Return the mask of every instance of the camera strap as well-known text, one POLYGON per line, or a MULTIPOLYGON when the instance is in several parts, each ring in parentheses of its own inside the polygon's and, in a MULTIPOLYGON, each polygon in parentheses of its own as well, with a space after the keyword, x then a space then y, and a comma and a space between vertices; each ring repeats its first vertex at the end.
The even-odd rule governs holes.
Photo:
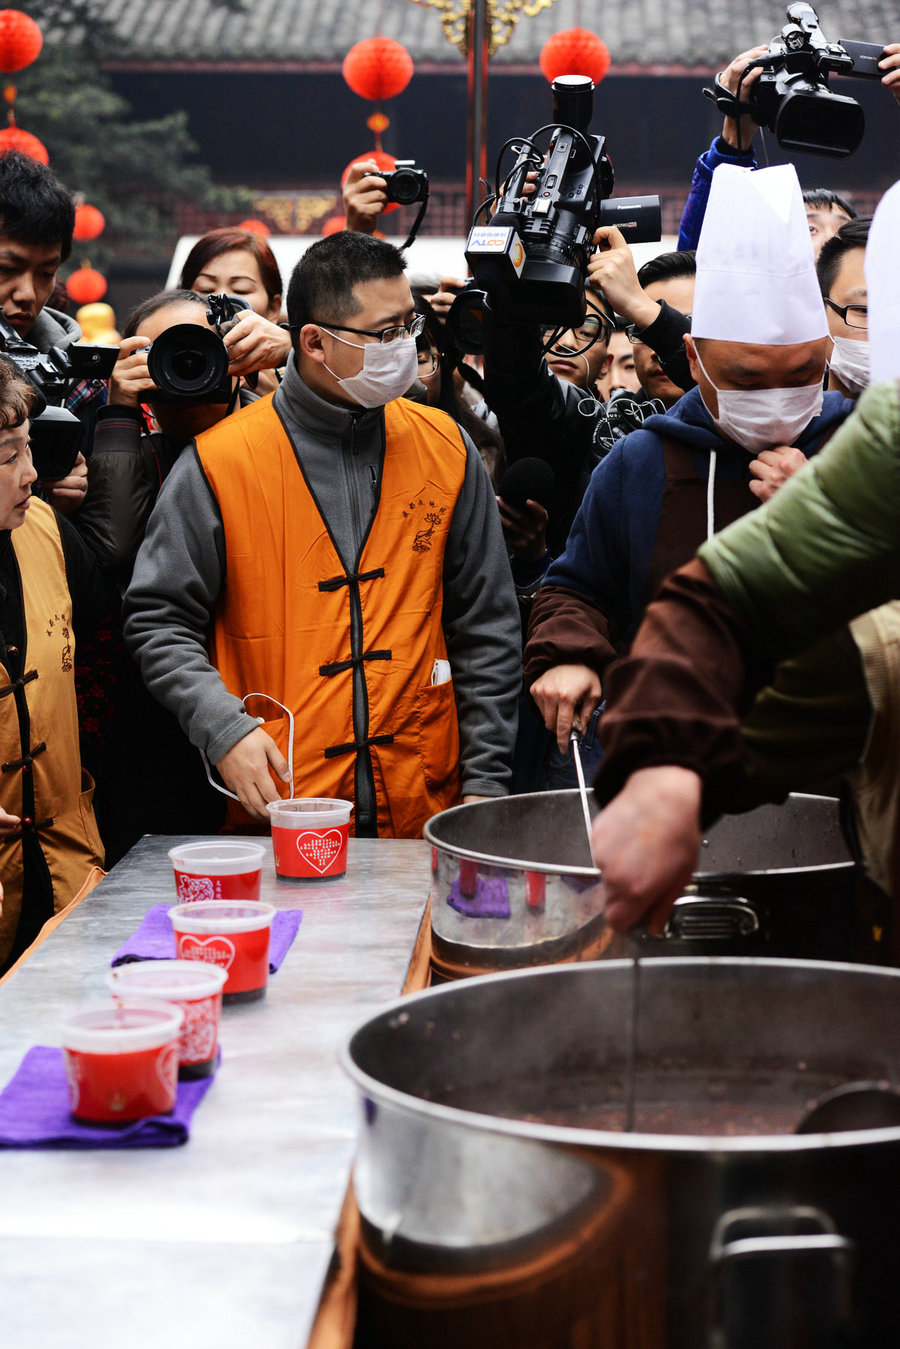
POLYGON ((416 237, 425 215, 427 209, 429 197, 429 189, 427 180, 426 179, 424 195, 417 215, 407 238, 401 247, 404 251, 411 246, 416 237))

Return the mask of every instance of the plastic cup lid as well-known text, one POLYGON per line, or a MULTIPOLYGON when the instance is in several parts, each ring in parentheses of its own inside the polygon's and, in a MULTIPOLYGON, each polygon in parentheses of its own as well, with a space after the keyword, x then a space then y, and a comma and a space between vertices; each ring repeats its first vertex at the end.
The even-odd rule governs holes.
POLYGON ((77 1052, 116 1054, 158 1048, 178 1038, 184 1019, 184 1012, 174 1004, 143 998, 130 998, 86 1005, 71 1012, 62 1022, 61 1039, 63 1047, 77 1052))
POLYGON ((198 1001, 221 993, 229 973, 217 966, 203 962, 179 960, 153 960, 128 963, 110 970, 107 976, 107 983, 115 997, 145 997, 167 1001, 198 1001))
POLYGON ((176 932, 208 934, 219 934, 258 930, 270 926, 277 911, 274 906, 256 901, 241 902, 208 900, 173 907, 170 911, 170 919, 176 932))
POLYGON ((268 803, 267 807, 272 823, 280 827, 298 829, 322 829, 348 823, 354 804, 348 800, 329 798, 298 798, 289 800, 280 800, 268 803))
POLYGON ((258 843, 231 841, 199 842, 181 844, 169 850, 168 854, 175 869, 197 874, 214 875, 240 874, 261 869, 266 849, 258 843))

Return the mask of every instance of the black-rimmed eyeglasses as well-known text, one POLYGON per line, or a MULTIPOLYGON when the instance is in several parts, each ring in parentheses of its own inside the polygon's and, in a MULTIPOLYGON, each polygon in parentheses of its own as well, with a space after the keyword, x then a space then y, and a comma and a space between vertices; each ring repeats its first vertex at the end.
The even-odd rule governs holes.
POLYGON ((824 303, 842 318, 843 322, 850 328, 867 329, 868 323, 868 315, 867 304, 855 304, 840 306, 826 296, 824 303))
POLYGON ((377 338, 382 344, 388 345, 400 340, 405 336, 416 337, 422 332, 425 322, 425 315, 416 314, 408 323, 396 325, 379 330, 367 330, 314 320, 310 320, 327 331, 334 329, 339 332, 345 332, 377 338))

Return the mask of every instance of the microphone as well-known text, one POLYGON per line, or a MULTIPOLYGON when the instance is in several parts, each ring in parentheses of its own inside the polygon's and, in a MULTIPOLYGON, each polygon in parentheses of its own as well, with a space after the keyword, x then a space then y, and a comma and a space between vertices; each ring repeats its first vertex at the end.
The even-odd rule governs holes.
POLYGON ((523 509, 529 499, 537 502, 549 511, 556 487, 555 473, 547 462, 537 457, 526 457, 513 462, 504 473, 498 488, 497 495, 514 508, 523 509))

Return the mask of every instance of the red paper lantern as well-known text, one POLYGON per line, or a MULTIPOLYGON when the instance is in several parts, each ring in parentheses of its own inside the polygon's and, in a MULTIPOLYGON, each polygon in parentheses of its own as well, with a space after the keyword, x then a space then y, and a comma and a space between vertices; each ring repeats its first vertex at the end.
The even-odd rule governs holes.
POLYGON ((239 223, 238 228, 244 232, 258 235, 264 237, 270 236, 271 232, 268 226, 263 221, 253 218, 249 218, 239 223))
POLYGON ((82 267, 73 272, 66 282, 66 289, 72 300, 79 304, 93 303, 103 298, 107 290, 107 282, 101 273, 90 267, 82 267))
POLYGON ((556 33, 544 46, 540 54, 539 63, 545 78, 550 82, 563 75, 582 75, 590 77, 595 85, 600 83, 608 72, 611 58, 606 44, 594 33, 582 28, 573 28, 556 33))
POLYGON ((336 215, 327 219, 322 226, 321 234, 324 236, 329 236, 338 232, 343 232, 346 228, 346 219, 344 215, 336 215))
POLYGON ((10 151, 18 151, 44 164, 49 164, 49 154, 46 148, 38 138, 13 124, 0 131, 0 154, 10 151))
POLYGON ((21 11, 10 9, 0 10, 0 71, 7 73, 22 69, 31 64, 40 53, 43 41, 41 30, 36 22, 21 11))
POLYGON ((78 241, 88 241, 97 238, 103 231, 105 227, 105 219, 102 213, 94 206, 84 203, 77 206, 75 212, 75 223, 73 233, 73 238, 78 241))
POLYGON ((342 64, 343 77, 353 92, 368 100, 380 101, 394 97, 404 90, 412 77, 414 66, 410 53, 397 41, 384 37, 376 37, 358 42, 348 52, 342 64))
MULTIPOLYGON (((341 177, 341 186, 343 187, 351 168, 360 161, 369 160, 374 160, 380 170, 391 172, 396 168, 396 159, 386 152, 379 150, 373 150, 356 156, 345 169, 341 177)), ((382 214, 388 214, 399 208, 396 203, 389 203, 382 214)))

